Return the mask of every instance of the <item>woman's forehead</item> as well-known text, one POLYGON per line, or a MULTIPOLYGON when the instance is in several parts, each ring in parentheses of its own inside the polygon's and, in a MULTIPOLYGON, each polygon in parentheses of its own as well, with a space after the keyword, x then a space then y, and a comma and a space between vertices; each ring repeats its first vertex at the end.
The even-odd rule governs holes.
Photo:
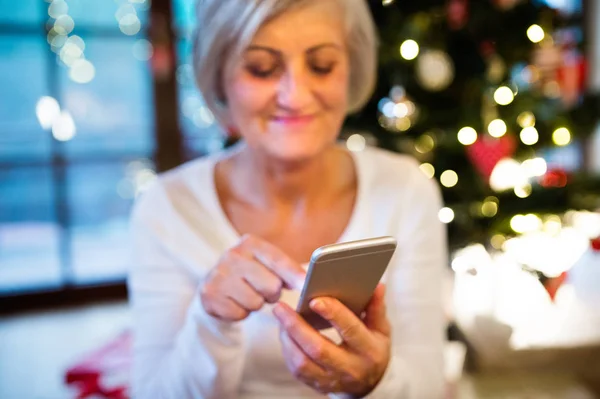
POLYGON ((310 2, 305 5, 291 9, 281 14, 262 25, 252 39, 250 45, 281 49, 301 48, 305 50, 325 44, 343 45, 345 41, 345 26, 342 12, 337 1, 329 1, 325 0, 320 2, 310 2))

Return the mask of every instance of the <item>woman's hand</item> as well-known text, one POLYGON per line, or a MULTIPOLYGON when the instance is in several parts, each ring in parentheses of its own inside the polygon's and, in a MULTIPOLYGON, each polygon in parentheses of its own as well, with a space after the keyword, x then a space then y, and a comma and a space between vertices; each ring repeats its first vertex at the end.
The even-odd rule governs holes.
POLYGON ((321 393, 345 393, 360 397, 372 391, 384 374, 390 358, 390 327, 386 314, 384 299, 385 288, 381 283, 377 288, 366 310, 364 321, 335 299, 326 297, 314 299, 310 305, 313 310, 331 323, 340 334, 344 342, 340 345, 336 345, 305 322, 303 318, 282 302, 274 308, 274 312, 281 325, 281 338, 286 364, 295 377, 321 393))
POLYGON ((305 272, 302 267, 273 245, 259 238, 249 235, 243 237, 237 245, 227 251, 221 258, 218 263, 208 274, 201 288, 201 302, 207 313, 214 317, 224 321, 238 321, 244 319, 253 311, 259 310, 266 302, 275 303, 279 300, 282 288, 292 288, 301 286, 305 276, 305 272))

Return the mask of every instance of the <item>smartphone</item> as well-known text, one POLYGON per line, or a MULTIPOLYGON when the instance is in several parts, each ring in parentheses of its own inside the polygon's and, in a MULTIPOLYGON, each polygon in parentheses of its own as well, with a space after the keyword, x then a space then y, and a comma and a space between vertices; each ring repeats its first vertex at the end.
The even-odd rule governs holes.
POLYGON ((323 246, 315 250, 312 254, 306 278, 298 304, 297 311, 310 325, 319 330, 331 327, 330 323, 311 310, 309 306, 310 301, 315 298, 325 296, 336 298, 359 317, 366 307, 377 285, 381 279, 395 251, 397 243, 393 237, 385 236, 323 246))

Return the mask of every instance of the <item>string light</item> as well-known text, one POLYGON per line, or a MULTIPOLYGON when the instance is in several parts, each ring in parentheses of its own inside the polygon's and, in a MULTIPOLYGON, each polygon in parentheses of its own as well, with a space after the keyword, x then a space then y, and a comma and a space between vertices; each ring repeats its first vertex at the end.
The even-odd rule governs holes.
POLYGON ((193 113, 192 118, 193 121, 196 126, 202 128, 206 128, 212 125, 215 121, 214 115, 212 113, 206 106, 201 106, 193 113))
POLYGON ((134 43, 132 51, 135 58, 141 61, 148 61, 152 57, 153 53, 153 48, 152 43, 145 39, 139 39, 134 43))
POLYGON ((525 160, 521 165, 523 170, 528 177, 539 177, 544 175, 547 171, 547 162, 542 158, 539 157, 531 159, 525 160))
POLYGON ((447 224, 452 222, 453 221, 455 217, 455 213, 452 209, 448 207, 445 207, 440 210, 438 214, 439 220, 443 223, 447 224))
POLYGON ((415 150, 420 153, 423 154, 427 153, 433 150, 435 146, 435 142, 433 138, 433 137, 428 134, 422 134, 416 141, 415 146, 415 150))
POLYGON ((506 237, 501 234, 497 234, 493 236, 492 237, 490 241, 490 242, 493 248, 497 250, 501 250, 503 246, 503 245, 506 241, 506 237))
POLYGON ((526 198, 530 196, 532 192, 532 187, 529 183, 524 185, 515 187, 514 190, 515 195, 520 198, 526 198))
POLYGON ((42 96, 38 101, 36 105, 36 115, 40 124, 43 129, 50 129, 55 121, 60 115, 61 110, 59 104, 55 98, 48 96, 42 96))
POLYGON ((521 128, 531 127, 535 126, 536 120, 534 114, 528 111, 527 111, 520 113, 518 117, 517 118, 517 122, 521 128))
POLYGON ((91 62, 87 60, 83 59, 77 59, 73 64, 69 72, 69 76, 74 82, 82 84, 90 82, 94 78, 95 74, 95 68, 91 62))
POLYGON ((481 207, 481 212, 483 216, 490 218, 496 216, 496 215, 498 211, 498 199, 494 197, 489 197, 484 200, 484 201, 481 207))
POLYGON ((395 104, 393 110, 393 115, 397 118, 402 118, 407 116, 409 112, 409 109, 407 105, 408 104, 402 103, 395 104))
POLYGON ((457 185, 458 181, 458 176, 456 172, 452 170, 445 170, 440 177, 440 181, 443 186, 449 188, 451 188, 457 185))
POLYGON ((556 215, 548 215, 545 219, 543 226, 544 231, 552 235, 557 235, 561 232, 562 228, 562 222, 560 217, 556 215))
POLYGON ((505 86, 500 86, 502 87, 497 88, 495 92, 494 93, 494 100, 500 105, 507 105, 513 102, 514 98, 514 94, 513 92, 509 87, 505 86))
POLYGON ((55 20, 53 29, 59 34, 64 35, 66 35, 72 32, 74 28, 74 22, 72 18, 68 15, 61 15, 55 20))
POLYGON ((407 60, 412 60, 416 58, 418 56, 419 52, 419 46, 417 42, 411 39, 410 39, 403 42, 400 47, 400 53, 403 58, 407 60))
POLYGON ((571 141, 571 135, 570 131, 566 128, 562 127, 557 129, 553 132, 553 142, 558 146, 564 146, 568 145, 571 141))
POLYGON ((543 28, 536 24, 532 24, 527 30, 527 36, 531 42, 535 43, 539 43, 540 42, 544 39, 545 35, 543 28))
POLYGON ((542 220, 538 216, 533 214, 523 215, 519 214, 512 217, 510 223, 511 229, 517 233, 521 234, 534 231, 541 229, 542 225, 542 220))
POLYGON ((477 132, 471 127, 467 126, 460 129, 458 133, 458 141, 462 144, 466 146, 474 144, 477 140, 477 132))
POLYGON ((347 140, 346 145, 348 149, 349 150, 353 152, 359 152, 364 150, 366 146, 366 140, 362 135, 358 134, 352 134, 347 140))
POLYGON ((493 170, 489 182, 491 188, 497 192, 507 190, 523 184, 527 182, 527 176, 524 175, 523 170, 520 163, 513 159, 505 158, 500 160, 493 170))
POLYGON ((489 125, 488 126, 488 131, 491 136, 497 138, 499 138, 505 135, 507 131, 507 126, 505 122, 503 120, 499 119, 494 119, 496 120, 491 121, 489 125))
POLYGON ((404 117, 402 118, 397 119, 395 125, 398 130, 403 132, 409 130, 412 125, 411 121, 408 117, 404 117))
POLYGON ((62 111, 58 117, 57 117, 52 126, 52 133, 54 138, 59 141, 66 141, 70 140, 75 136, 76 130, 73 118, 68 111, 62 111))
POLYGON ((520 134, 521 141, 526 145, 533 145, 537 143, 539 139, 539 134, 536 128, 534 127, 527 127, 523 129, 522 130, 520 134))
POLYGON ((126 35, 132 36, 138 34, 141 29, 141 22, 136 14, 128 14, 119 20, 119 27, 122 33, 126 35))
POLYGON ((433 178, 435 174, 435 170, 434 166, 429 163, 424 163, 419 166, 419 167, 422 172, 429 178, 433 178))
POLYGON ((50 17, 56 19, 68 13, 68 7, 67 3, 63 0, 53 0, 48 9, 48 13, 50 17))

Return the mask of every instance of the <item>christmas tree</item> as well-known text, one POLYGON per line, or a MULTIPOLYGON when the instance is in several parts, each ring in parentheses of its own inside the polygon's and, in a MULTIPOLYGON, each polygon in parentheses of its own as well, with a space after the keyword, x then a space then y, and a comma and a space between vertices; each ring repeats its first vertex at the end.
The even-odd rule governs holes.
POLYGON ((385 0, 370 4, 379 29, 380 41, 379 79, 375 95, 365 109, 348 119, 347 142, 350 149, 357 149, 372 141, 385 148, 413 155, 420 161, 423 172, 440 181, 446 206, 440 213, 440 218, 448 224, 451 248, 457 248, 475 242, 500 248, 507 238, 547 222, 551 223, 570 209, 600 209, 600 181, 582 171, 582 147, 596 126, 598 105, 596 94, 586 91, 587 62, 585 57, 582 12, 575 5, 572 10, 554 10, 545 1, 505 0, 424 0, 416 1, 385 0))

